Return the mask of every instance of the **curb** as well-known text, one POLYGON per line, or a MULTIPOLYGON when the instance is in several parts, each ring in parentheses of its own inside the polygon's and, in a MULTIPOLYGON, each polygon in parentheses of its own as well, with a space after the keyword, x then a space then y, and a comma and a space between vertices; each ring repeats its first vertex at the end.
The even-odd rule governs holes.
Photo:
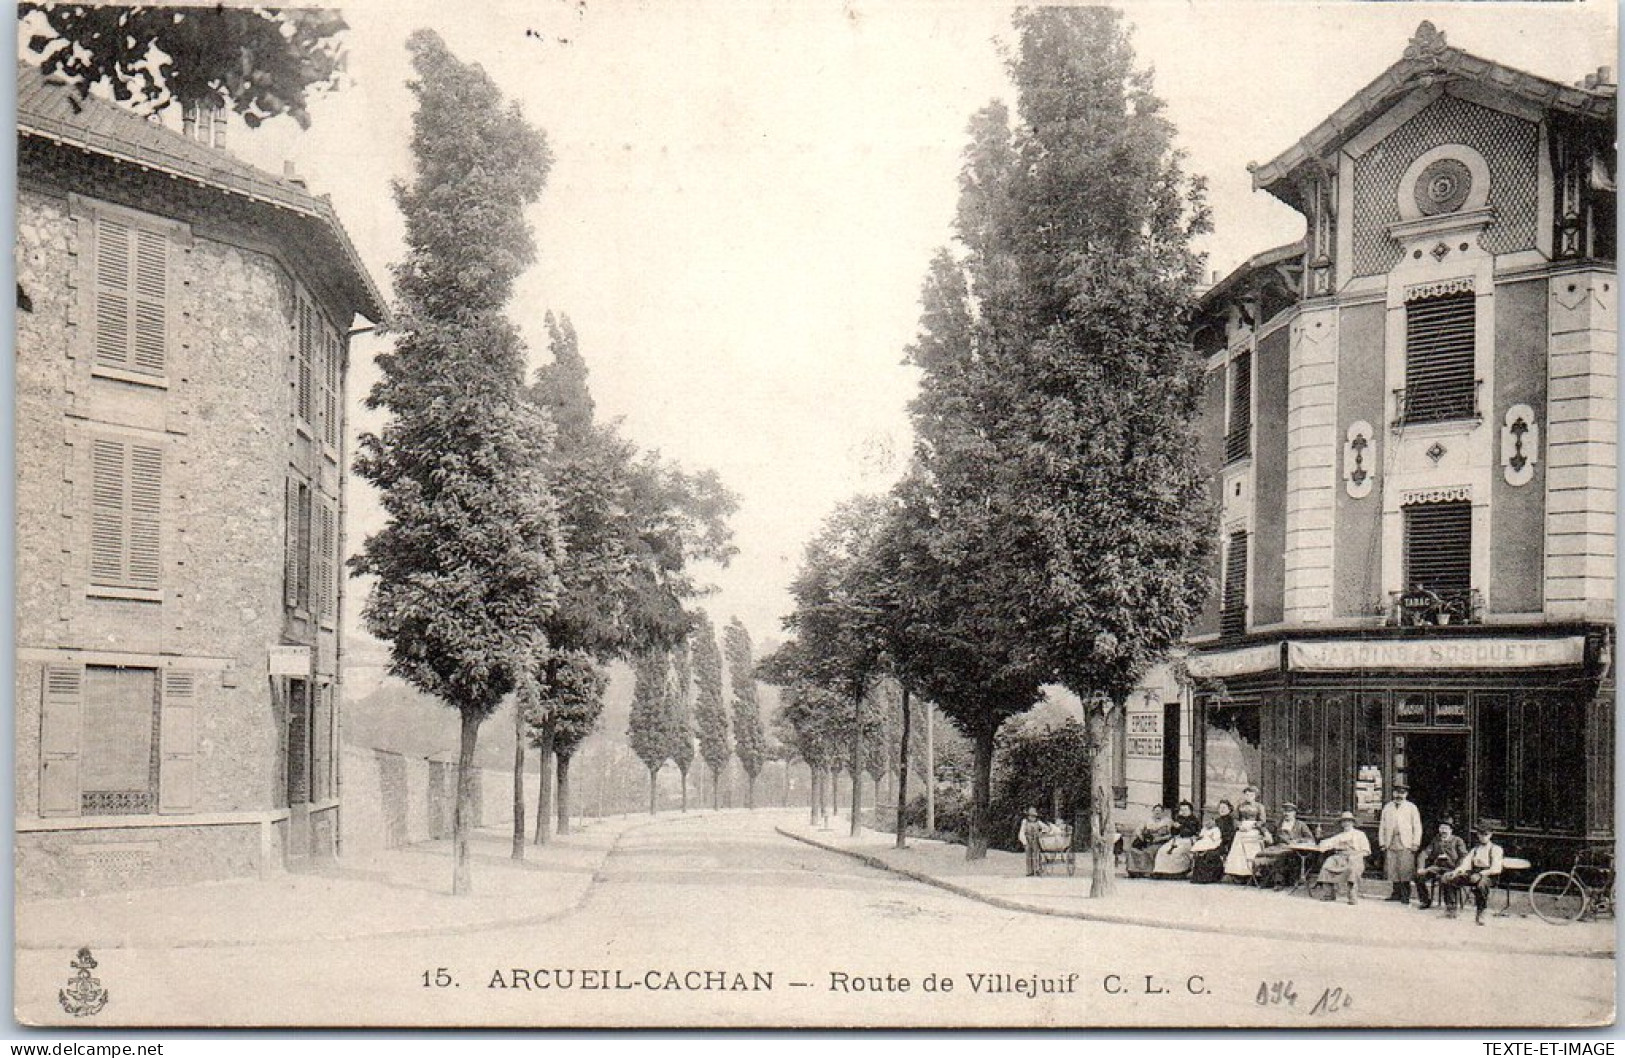
POLYGON ((653 821, 628 826, 608 846, 580 892, 568 906, 538 914, 439 926, 387 929, 339 934, 316 933, 304 937, 283 939, 250 939, 190 940, 172 944, 154 944, 116 940, 77 942, 71 945, 52 943, 28 943, 19 938, 13 945, 19 951, 55 951, 87 943, 96 949, 121 950, 174 951, 260 947, 271 948, 309 945, 313 943, 338 944, 375 939, 396 939, 469 934, 543 925, 575 913, 581 909, 592 895, 595 887, 606 879, 604 866, 619 849, 627 835, 652 825, 653 821))
MULTIPOLYGON (((1189 933, 1193 932, 1229 936, 1245 936, 1293 942, 1331 942, 1394 950, 1416 949, 1429 946, 1380 937, 1348 937, 1265 929, 1220 927, 1202 923, 1168 924, 1161 921, 1108 912, 1094 912, 1059 909, 987 894, 917 871, 891 864, 876 856, 827 844, 776 826, 775 831, 781 836, 821 850, 851 858, 867 866, 949 892, 955 895, 1004 910, 1050 917, 1189 933)), ((1586 948, 1555 951, 1528 951, 1472 942, 1467 942, 1450 950, 1576 958, 1614 959, 1615 951, 1586 948)))

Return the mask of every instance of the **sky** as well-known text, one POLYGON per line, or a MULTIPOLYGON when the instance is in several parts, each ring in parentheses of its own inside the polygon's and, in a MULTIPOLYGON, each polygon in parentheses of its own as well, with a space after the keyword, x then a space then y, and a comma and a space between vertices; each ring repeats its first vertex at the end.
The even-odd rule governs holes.
MULTIPOLYGON (((350 84, 313 102, 308 132, 285 118, 233 134, 231 150, 274 173, 290 160, 315 192, 328 194, 381 288, 404 248, 389 183, 411 173, 408 33, 434 28, 461 58, 478 62, 546 135, 555 160, 542 199, 529 213, 540 253, 510 308, 538 364, 546 360, 545 312, 566 313, 577 327, 600 417, 620 420, 627 436, 693 469, 714 468, 742 500, 733 524, 739 555, 727 568, 704 571, 718 591, 703 602, 719 626, 737 614, 758 641, 778 638, 801 549, 836 503, 857 493, 883 491, 901 471, 911 444, 906 408, 917 378, 901 361, 918 324, 918 294, 932 250, 949 242, 966 122, 995 96, 1012 102, 1002 58, 1010 8, 987 2, 692 0, 683 4, 562 0, 479 4, 365 0, 347 7, 350 84)), ((1396 61, 1422 19, 1434 21, 1455 47, 1567 83, 1615 60, 1615 8, 1604 4, 1207 3, 1140 2, 1126 6, 1141 64, 1151 66, 1192 171, 1208 178, 1216 231, 1202 243, 1216 272, 1303 234, 1302 217, 1251 186, 1247 162, 1268 162, 1396 61)), ((360 429, 379 425, 361 409, 381 339, 363 334, 352 345, 351 422, 360 429)), ((382 516, 366 484, 352 477, 351 549, 382 516)))

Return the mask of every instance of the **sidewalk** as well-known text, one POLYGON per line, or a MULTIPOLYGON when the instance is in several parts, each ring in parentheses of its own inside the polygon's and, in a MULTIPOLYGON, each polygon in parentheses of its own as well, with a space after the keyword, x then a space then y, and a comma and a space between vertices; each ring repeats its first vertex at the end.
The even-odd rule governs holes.
POLYGON ((545 846, 527 845, 525 862, 512 861, 510 828, 483 828, 471 834, 473 894, 451 897, 452 863, 450 840, 430 842, 325 864, 304 872, 79 898, 18 901, 15 907, 16 947, 26 949, 89 947, 189 948, 310 943, 376 936, 410 936, 492 929, 533 923, 563 914, 579 904, 622 833, 650 821, 646 816, 591 820, 545 846))
POLYGON ((1087 853, 1077 860, 1077 875, 1069 877, 1063 867, 1050 867, 1044 877, 1026 877, 1023 855, 990 849, 986 860, 967 863, 963 845, 910 837, 907 849, 897 850, 891 833, 865 829, 858 838, 849 837, 845 820, 835 820, 827 830, 803 822, 777 828, 781 835, 862 860, 871 865, 1005 909, 1077 919, 1288 940, 1412 949, 1507 952, 1612 958, 1615 950, 1615 923, 1612 918, 1554 927, 1528 913, 1526 897, 1514 884, 1510 916, 1498 917, 1502 896, 1495 892, 1485 926, 1475 926, 1470 896, 1460 919, 1448 920, 1436 904, 1431 911, 1384 901, 1390 886, 1367 878, 1362 887, 1362 901, 1354 906, 1308 899, 1302 890, 1291 893, 1224 884, 1198 886, 1175 880, 1130 879, 1118 873, 1115 894, 1097 901, 1088 898, 1090 866, 1087 853))

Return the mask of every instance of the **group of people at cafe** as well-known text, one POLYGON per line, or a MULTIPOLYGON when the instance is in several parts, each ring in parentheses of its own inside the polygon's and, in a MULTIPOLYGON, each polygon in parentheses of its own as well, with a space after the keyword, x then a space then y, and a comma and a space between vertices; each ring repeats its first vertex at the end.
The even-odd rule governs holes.
MULTIPOLYGON (((1329 901, 1341 895, 1351 904, 1360 900, 1359 881, 1374 850, 1352 811, 1341 812, 1336 830, 1322 840, 1291 803, 1282 804, 1280 819, 1270 820, 1255 787, 1247 786, 1236 803, 1220 799, 1214 813, 1203 819, 1188 800, 1180 802, 1171 818, 1160 805, 1123 851, 1129 876, 1188 880, 1194 884, 1249 883, 1262 887, 1327 886, 1329 901)), ((1378 819, 1377 844, 1382 854, 1383 878, 1392 886, 1387 900, 1409 904, 1414 888, 1419 908, 1430 909, 1437 888, 1450 918, 1458 916, 1463 889, 1472 892, 1478 924, 1483 924, 1489 893, 1503 867, 1504 851, 1493 841, 1493 829, 1484 823, 1473 829, 1478 843, 1470 846, 1456 834, 1452 818, 1442 819, 1424 848, 1424 824, 1405 784, 1396 784, 1378 819)))

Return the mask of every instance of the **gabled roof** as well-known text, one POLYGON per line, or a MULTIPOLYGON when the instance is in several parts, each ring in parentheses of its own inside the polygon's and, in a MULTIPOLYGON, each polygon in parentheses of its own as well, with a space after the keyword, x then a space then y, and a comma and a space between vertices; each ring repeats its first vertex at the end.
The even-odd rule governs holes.
POLYGON ((1305 251, 1305 240, 1299 240, 1266 250, 1254 255, 1200 295, 1198 300, 1199 308, 1204 311, 1218 305, 1244 287, 1249 279, 1258 272, 1302 257, 1305 251))
POLYGON ((1444 34, 1424 20, 1405 49, 1404 56, 1291 147, 1268 163, 1251 166, 1254 190, 1266 190, 1295 208, 1303 209, 1295 182, 1287 179, 1303 165, 1348 141, 1410 91, 1458 80, 1474 81, 1525 100, 1543 109, 1574 115, 1613 125, 1617 86, 1602 83, 1594 88, 1565 85, 1479 57, 1447 45, 1444 34))
POLYGON ((244 198, 315 222, 314 227, 330 244, 322 256, 344 266, 343 286, 353 295, 357 312, 376 322, 384 318, 384 301, 326 195, 315 197, 295 182, 279 179, 219 149, 192 140, 114 104, 92 97, 81 97, 76 89, 59 80, 45 77, 34 67, 19 63, 17 106, 18 134, 77 149, 244 198))

